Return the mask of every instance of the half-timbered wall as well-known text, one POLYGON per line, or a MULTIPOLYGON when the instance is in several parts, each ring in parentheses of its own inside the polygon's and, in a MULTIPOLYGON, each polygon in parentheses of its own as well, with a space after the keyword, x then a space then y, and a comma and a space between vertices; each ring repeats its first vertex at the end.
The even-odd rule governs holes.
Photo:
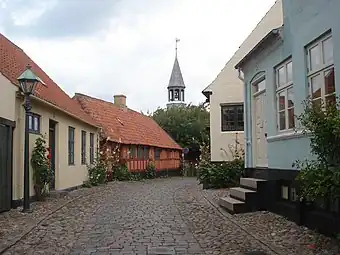
MULTIPOLYGON (((126 160, 129 171, 134 172, 140 172, 146 170, 149 162, 154 162, 156 169, 156 171, 169 170, 176 170, 180 168, 181 164, 181 158, 180 160, 181 151, 147 146, 141 145, 120 145, 120 158, 126 160)), ((112 146, 114 147, 117 145, 112 142, 112 146)))

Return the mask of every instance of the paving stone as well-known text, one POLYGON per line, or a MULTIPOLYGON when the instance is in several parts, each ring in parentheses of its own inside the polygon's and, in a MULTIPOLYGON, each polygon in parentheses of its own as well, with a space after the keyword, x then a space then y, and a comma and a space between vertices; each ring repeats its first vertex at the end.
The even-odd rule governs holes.
POLYGON ((153 247, 148 249, 148 255, 175 255, 175 250, 174 248, 166 247, 153 247))
MULTIPOLYGON (((262 252, 267 255, 278 254, 288 255, 293 254, 309 255, 315 252, 308 250, 292 251, 291 247, 283 246, 275 250, 276 243, 270 242, 264 242, 266 238, 272 236, 273 230, 262 236, 261 242, 251 234, 243 230, 221 214, 208 202, 196 180, 192 178, 165 178, 141 182, 117 182, 111 183, 63 207, 45 220, 13 247, 8 250, 5 254, 124 254, 150 255, 155 254, 193 254, 197 255, 210 254, 243 255, 253 251, 262 252)), ((299 242, 294 239, 295 232, 289 231, 283 232, 275 231, 275 238, 284 233, 291 235, 291 241, 299 242)), ((259 224, 249 216, 248 221, 255 225, 259 224)), ((265 222, 255 217, 264 228, 265 222)), ((239 219, 246 226, 246 220, 239 219)), ((249 229, 255 229, 255 227, 249 225, 249 229)), ((335 253, 316 253, 320 254, 337 254, 335 253)), ((15 230, 22 229, 16 225, 15 230)), ((22 216, 18 215, 19 223, 22 216)))

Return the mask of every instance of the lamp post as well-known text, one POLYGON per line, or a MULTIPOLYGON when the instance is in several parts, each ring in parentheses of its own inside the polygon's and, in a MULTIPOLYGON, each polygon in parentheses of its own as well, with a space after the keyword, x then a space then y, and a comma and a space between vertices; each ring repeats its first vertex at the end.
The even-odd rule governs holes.
POLYGON ((25 130, 24 153, 24 191, 23 212, 27 213, 31 211, 30 208, 29 194, 30 192, 30 185, 29 162, 29 114, 31 109, 30 98, 31 94, 33 94, 37 83, 39 82, 39 78, 31 71, 31 66, 27 65, 26 69, 17 79, 20 85, 20 89, 24 94, 25 100, 24 104, 25 114, 25 130))

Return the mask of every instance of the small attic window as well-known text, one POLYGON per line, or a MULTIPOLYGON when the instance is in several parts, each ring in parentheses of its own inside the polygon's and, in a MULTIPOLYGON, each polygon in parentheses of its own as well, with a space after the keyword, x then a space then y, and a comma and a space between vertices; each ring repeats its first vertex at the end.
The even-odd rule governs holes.
POLYGON ((116 118, 119 123, 123 126, 124 126, 123 122, 118 118, 116 118))

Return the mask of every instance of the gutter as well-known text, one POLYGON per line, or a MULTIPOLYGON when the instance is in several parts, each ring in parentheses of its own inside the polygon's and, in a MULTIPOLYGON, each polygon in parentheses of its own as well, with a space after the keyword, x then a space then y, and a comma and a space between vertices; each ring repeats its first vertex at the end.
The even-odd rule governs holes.
POLYGON ((235 69, 240 69, 248 59, 250 59, 253 54, 266 42, 271 39, 281 35, 282 27, 280 27, 272 30, 264 37, 250 50, 248 54, 241 59, 238 64, 235 65, 235 69))
MULTIPOLYGON (((58 110, 84 123, 88 124, 93 127, 96 127, 98 129, 102 128, 93 124, 75 115, 70 113, 59 107, 49 102, 34 95, 32 95, 29 97, 37 101, 48 105, 53 108, 58 110)), ((20 94, 18 95, 24 96, 22 92, 20 91, 16 91, 20 94)), ((85 112, 84 114, 86 114, 85 112)))

